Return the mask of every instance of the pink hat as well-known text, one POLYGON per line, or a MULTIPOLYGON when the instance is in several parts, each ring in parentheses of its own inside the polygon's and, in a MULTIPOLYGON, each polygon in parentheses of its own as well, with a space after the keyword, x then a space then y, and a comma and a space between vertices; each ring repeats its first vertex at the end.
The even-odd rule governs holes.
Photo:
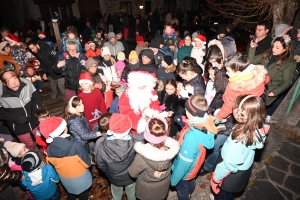
POLYGON ((117 61, 116 65, 115 63, 115 68, 123 71, 125 67, 125 63, 122 61, 117 61))
POLYGON ((128 135, 129 132, 132 127, 132 125, 131 121, 128 116, 121 114, 113 113, 109 120, 109 129, 107 132, 108 135, 113 135, 116 137, 122 137, 128 135))
MULTIPOLYGON (((168 138, 167 134, 166 134, 162 136, 156 136, 150 133, 149 127, 149 123, 151 119, 147 121, 147 124, 144 132, 144 136, 145 140, 146 140, 151 143, 154 144, 159 144, 166 140, 167 136, 168 138)), ((164 120, 160 119, 158 119, 165 123, 165 127, 166 131, 168 129, 168 125, 164 120)))
POLYGON ((62 118, 54 116, 51 117, 46 119, 41 122, 40 122, 39 126, 41 134, 46 138, 46 142, 50 144, 53 140, 53 138, 60 136, 64 131, 67 126, 67 125, 66 121, 62 118))

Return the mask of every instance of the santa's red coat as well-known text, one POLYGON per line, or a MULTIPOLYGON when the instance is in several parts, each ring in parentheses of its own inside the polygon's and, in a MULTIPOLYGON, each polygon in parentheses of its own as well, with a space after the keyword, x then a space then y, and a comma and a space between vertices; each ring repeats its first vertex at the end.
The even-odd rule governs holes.
MULTIPOLYGON (((139 121, 142 117, 142 112, 141 110, 139 114, 135 114, 133 109, 131 107, 129 102, 129 98, 127 94, 127 90, 125 90, 121 96, 119 102, 119 109, 120 113, 126 115, 131 119, 132 125, 132 129, 137 130, 138 123, 139 121)), ((160 111, 160 106, 159 108, 160 103, 159 100, 155 100, 157 101, 151 101, 150 105, 148 106, 152 109, 158 111, 160 111)), ((157 95, 156 91, 151 92, 155 95, 157 95)))

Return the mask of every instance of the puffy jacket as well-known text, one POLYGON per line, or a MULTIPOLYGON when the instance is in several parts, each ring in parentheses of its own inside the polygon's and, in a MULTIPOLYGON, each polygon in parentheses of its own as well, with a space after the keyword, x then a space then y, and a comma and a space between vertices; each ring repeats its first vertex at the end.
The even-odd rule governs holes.
POLYGON ((1 167, 0 168, 0 193, 6 189, 11 183, 12 182, 17 182, 21 180, 22 176, 22 172, 20 171, 12 171, 7 164, 6 164, 1 167))
POLYGON ((78 142, 74 141, 72 137, 64 138, 58 137, 54 137, 52 143, 50 143, 47 150, 49 163, 54 166, 60 178, 61 182, 68 192, 77 195, 88 189, 92 184, 92 177, 90 172, 88 168, 91 164, 91 159, 88 153, 84 148, 83 145, 78 142))
POLYGON ((97 136, 96 132, 91 131, 89 124, 87 120, 84 116, 78 116, 72 115, 68 121, 67 120, 68 129, 71 135, 73 136, 75 142, 76 141, 77 141, 84 145, 85 144, 87 143, 89 139, 93 139, 97 137, 97 136))
POLYGON ((95 155, 96 162, 98 166, 107 176, 110 182, 114 185, 118 187, 129 185, 135 182, 128 174, 128 168, 133 161, 136 154, 134 148, 135 142, 144 140, 144 134, 139 134, 135 135, 131 134, 127 135, 124 139, 115 139, 113 135, 108 137, 106 133, 102 137, 97 140, 95 150, 96 148, 95 155))
POLYGON ((27 133, 31 131, 38 126, 38 122, 35 116, 35 112, 38 107, 41 107, 41 96, 32 83, 25 79, 21 79, 20 83, 21 85, 18 91, 13 91, 6 86, 0 83, 0 111, 2 118, 6 123, 11 131, 12 131, 17 135, 21 135, 27 133))
POLYGON ((130 63, 127 64, 123 71, 121 76, 121 80, 125 80, 127 83, 128 75, 130 72, 130 71, 137 70, 138 70, 139 65, 140 67, 140 62, 137 62, 137 63, 133 65, 130 63))
POLYGON ((88 49, 88 50, 85 54, 86 57, 89 58, 99 56, 101 56, 101 50, 98 48, 97 47, 95 51, 91 49, 88 49))
POLYGON ((114 56, 116 58, 118 53, 121 52, 125 51, 124 50, 124 47, 122 42, 118 41, 116 41, 116 43, 114 45, 110 43, 112 42, 108 41, 104 43, 103 47, 108 47, 112 56, 114 56))
POLYGON ((277 97, 289 88, 292 84, 292 75, 296 67, 296 64, 293 59, 289 59, 285 60, 277 67, 276 66, 276 62, 269 64, 269 58, 266 58, 262 60, 262 55, 255 56, 255 52, 256 48, 250 48, 248 54, 251 64, 263 64, 266 69, 270 78, 270 82, 267 85, 267 94, 268 94, 273 91, 274 95, 273 97, 267 96, 266 99, 266 105, 270 105, 277 97))
POLYGON ((135 145, 135 149, 137 153, 131 165, 128 167, 128 172, 132 178, 137 178, 136 183, 136 197, 140 199, 147 200, 151 200, 156 199, 158 200, 165 199, 168 194, 169 190, 171 169, 172 161, 177 154, 179 150, 179 145, 177 141, 169 137, 165 140, 165 146, 170 148, 167 150, 162 150, 155 147, 148 143, 144 144, 138 141, 135 145), (155 177, 155 173, 162 173, 159 175, 155 177))
POLYGON ((78 90, 79 86, 79 77, 82 70, 83 69, 85 69, 85 66, 80 63, 81 60, 87 60, 86 56, 82 53, 81 52, 78 58, 74 57, 71 57, 69 54, 70 58, 66 60, 62 54, 59 55, 59 61, 64 60, 66 61, 66 63, 65 67, 58 68, 56 63, 54 68, 54 72, 60 74, 63 72, 63 68, 64 68, 65 74, 65 85, 66 89, 74 90, 78 90))

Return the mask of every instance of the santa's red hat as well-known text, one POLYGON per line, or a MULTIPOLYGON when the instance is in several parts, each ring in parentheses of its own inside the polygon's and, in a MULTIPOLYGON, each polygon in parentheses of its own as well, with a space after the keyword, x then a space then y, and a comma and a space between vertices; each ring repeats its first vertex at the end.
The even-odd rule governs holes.
POLYGON ((152 85, 154 84, 153 88, 155 85, 156 79, 156 75, 154 73, 150 73, 145 71, 131 71, 128 76, 128 83, 129 87, 132 86, 137 87, 148 86, 152 84, 152 85))
POLYGON ((90 41, 88 45, 91 47, 92 46, 96 46, 94 42, 90 41))
POLYGON ((40 132, 46 139, 47 144, 48 143, 51 143, 53 140, 53 138, 60 136, 64 131, 67 125, 66 121, 62 118, 54 116, 51 117, 46 119, 40 122, 39 126, 40 132))
POLYGON ((109 120, 109 129, 107 132, 108 135, 113 135, 116 137, 123 137, 127 135, 132 127, 132 125, 131 121, 128 116, 124 115, 125 114, 121 114, 113 113, 109 120))
POLYGON ((91 83, 89 84, 93 85, 93 80, 89 72, 84 72, 80 74, 79 79, 79 85, 81 85, 83 83, 91 83))
POLYGON ((199 35, 198 34, 194 40, 197 40, 204 43, 205 45, 206 41, 206 37, 200 34, 199 35))
POLYGON ((32 63, 33 67, 36 69, 38 69, 40 66, 40 62, 38 60, 34 60, 32 63))
POLYGON ((12 46, 17 45, 21 45, 19 44, 18 43, 19 40, 18 37, 12 34, 8 34, 6 38, 5 36, 5 40, 7 40, 10 44, 12 46))
POLYGON ((46 37, 46 34, 44 32, 39 32, 38 37, 44 37, 42 38, 46 37))

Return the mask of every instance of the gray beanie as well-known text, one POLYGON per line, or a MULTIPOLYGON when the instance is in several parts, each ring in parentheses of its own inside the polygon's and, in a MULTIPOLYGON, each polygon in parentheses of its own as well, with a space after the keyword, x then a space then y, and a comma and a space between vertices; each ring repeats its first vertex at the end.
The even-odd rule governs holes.
POLYGON ((92 58, 90 58, 85 62, 85 66, 87 70, 90 66, 91 68, 91 65, 95 64, 98 65, 98 62, 92 58))
POLYGON ((194 32, 192 35, 192 38, 195 38, 198 34, 198 32, 194 32))
POLYGON ((282 35, 283 31, 290 26, 286 24, 280 24, 276 26, 275 31, 275 37, 283 36, 282 35))
POLYGON ((116 37, 114 32, 109 32, 108 35, 108 40, 112 39, 110 38, 115 38, 116 37))

